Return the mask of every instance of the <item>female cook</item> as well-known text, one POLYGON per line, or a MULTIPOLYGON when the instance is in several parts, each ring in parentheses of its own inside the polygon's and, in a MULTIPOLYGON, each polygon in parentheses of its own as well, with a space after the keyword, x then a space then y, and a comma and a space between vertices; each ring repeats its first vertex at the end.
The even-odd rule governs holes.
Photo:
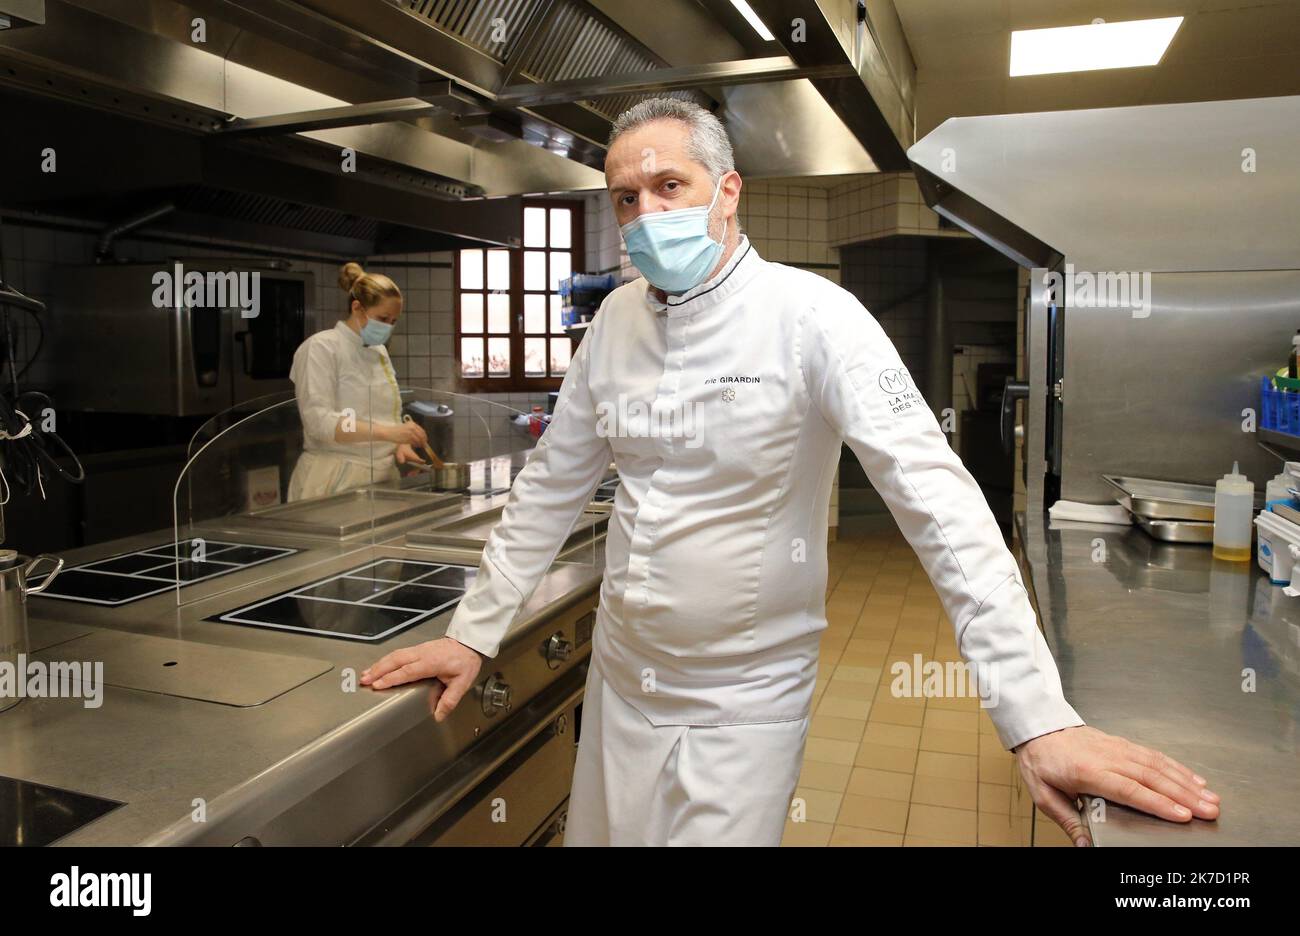
POLYGON ((396 284, 385 275, 366 273, 359 263, 349 262, 340 269, 339 284, 350 298, 350 316, 330 329, 313 334, 296 351, 291 373, 304 432, 304 450, 291 477, 288 499, 292 501, 330 494, 375 483, 395 484, 399 477, 398 464, 420 460, 411 447, 427 445, 427 435, 417 423, 403 422, 398 384, 385 344, 402 312, 402 295, 396 284))

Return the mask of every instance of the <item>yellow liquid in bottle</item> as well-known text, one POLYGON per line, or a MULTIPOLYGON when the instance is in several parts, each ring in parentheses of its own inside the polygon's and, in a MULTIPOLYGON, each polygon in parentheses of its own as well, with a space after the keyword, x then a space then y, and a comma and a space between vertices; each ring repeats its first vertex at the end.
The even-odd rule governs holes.
POLYGON ((1230 547, 1215 545, 1213 548, 1213 557, 1219 559, 1230 561, 1249 561, 1252 557, 1252 549, 1249 547, 1230 547))

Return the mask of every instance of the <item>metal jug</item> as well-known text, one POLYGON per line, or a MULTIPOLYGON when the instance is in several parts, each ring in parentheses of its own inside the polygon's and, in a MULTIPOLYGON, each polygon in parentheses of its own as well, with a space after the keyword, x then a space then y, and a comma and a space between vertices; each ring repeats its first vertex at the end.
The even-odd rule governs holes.
MULTIPOLYGON (((48 554, 42 554, 31 560, 13 550, 0 550, 0 665, 7 665, 15 670, 15 675, 21 680, 22 674, 16 672, 20 656, 27 652, 28 646, 26 597, 30 594, 38 594, 46 589, 63 568, 64 560, 48 554), (45 560, 55 563, 54 567, 39 586, 28 586, 27 582, 36 568, 45 560)), ((19 697, 7 697, 0 694, 0 713, 22 701, 19 697)))

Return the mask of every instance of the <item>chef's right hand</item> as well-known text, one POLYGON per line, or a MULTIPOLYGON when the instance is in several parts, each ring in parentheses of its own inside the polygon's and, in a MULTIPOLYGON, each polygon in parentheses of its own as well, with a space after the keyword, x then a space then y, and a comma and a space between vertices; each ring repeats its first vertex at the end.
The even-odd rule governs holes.
POLYGON ((446 637, 398 650, 383 657, 362 673, 361 683, 377 690, 386 689, 407 683, 430 678, 437 680, 430 692, 430 708, 436 721, 441 722, 447 718, 474 684, 481 666, 481 658, 479 653, 451 638, 446 637))
POLYGON ((422 447, 428 443, 427 432, 416 422, 404 422, 403 423, 391 426, 388 440, 400 445, 404 444, 416 447, 422 447))

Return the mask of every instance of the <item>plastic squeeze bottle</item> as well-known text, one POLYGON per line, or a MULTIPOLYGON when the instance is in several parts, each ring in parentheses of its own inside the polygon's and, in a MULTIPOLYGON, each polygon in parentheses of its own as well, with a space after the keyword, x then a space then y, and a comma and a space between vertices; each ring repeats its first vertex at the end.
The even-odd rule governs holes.
POLYGON ((1238 463, 1234 462, 1233 471, 1216 482, 1213 545, 1213 556, 1220 559, 1235 561, 1247 561, 1251 558, 1252 518, 1254 499, 1254 487, 1247 477, 1239 473, 1238 463))
POLYGON ((1265 503, 1269 504, 1275 501, 1285 501, 1289 503, 1292 499, 1289 490, 1300 483, 1285 470, 1267 482, 1266 488, 1265 503))

